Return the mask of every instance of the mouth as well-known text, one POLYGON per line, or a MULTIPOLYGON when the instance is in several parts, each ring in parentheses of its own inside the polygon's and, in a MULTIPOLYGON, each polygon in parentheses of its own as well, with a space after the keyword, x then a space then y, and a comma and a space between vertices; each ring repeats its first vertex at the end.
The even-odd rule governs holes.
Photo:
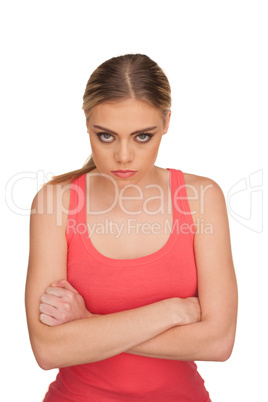
POLYGON ((117 170, 115 171, 111 171, 112 174, 118 177, 123 178, 127 178, 132 176, 138 171, 128 170, 117 170))

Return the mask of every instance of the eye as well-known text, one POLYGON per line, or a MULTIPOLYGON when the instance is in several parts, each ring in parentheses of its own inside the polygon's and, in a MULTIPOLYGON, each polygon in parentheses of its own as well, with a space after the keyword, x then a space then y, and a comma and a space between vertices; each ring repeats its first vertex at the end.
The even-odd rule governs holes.
POLYGON ((96 133, 96 134, 101 142, 110 143, 113 141, 113 136, 111 134, 103 132, 98 132, 100 133, 96 133))
POLYGON ((153 134, 143 133, 140 134, 136 137, 135 138, 140 140, 137 141, 141 143, 145 143, 149 141, 150 141, 150 140, 153 136, 153 134))

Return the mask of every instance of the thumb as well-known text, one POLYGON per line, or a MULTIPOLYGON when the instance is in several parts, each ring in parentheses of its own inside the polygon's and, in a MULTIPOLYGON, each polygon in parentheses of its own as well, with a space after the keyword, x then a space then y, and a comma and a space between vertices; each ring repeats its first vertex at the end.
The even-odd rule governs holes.
POLYGON ((62 280, 57 281, 51 284, 52 287, 59 287, 64 288, 73 292, 73 293, 77 293, 78 294, 77 290, 73 287, 72 286, 66 279, 62 279, 62 280))

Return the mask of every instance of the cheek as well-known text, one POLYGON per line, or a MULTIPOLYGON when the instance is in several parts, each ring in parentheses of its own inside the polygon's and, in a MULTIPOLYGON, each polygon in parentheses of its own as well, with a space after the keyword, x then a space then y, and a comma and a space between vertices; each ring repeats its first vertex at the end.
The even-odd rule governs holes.
POLYGON ((160 141, 158 141, 152 144, 150 144, 150 145, 145 151, 149 157, 150 156, 153 157, 158 154, 160 143, 160 141))
POLYGON ((103 155, 107 156, 108 152, 107 151, 109 150, 104 147, 103 146, 98 139, 92 139, 90 142, 92 153, 99 157, 101 157, 101 155, 103 155))
POLYGON ((100 170, 104 170, 112 163, 111 160, 113 157, 113 155, 109 147, 103 147, 98 144, 94 143, 96 144, 92 144, 91 149, 91 153, 95 163, 96 167, 100 169, 100 170))
POLYGON ((152 166, 155 162, 158 154, 158 147, 154 147, 149 150, 148 149, 144 152, 137 152, 135 158, 138 162, 139 160, 139 164, 145 168, 148 167, 152 166))

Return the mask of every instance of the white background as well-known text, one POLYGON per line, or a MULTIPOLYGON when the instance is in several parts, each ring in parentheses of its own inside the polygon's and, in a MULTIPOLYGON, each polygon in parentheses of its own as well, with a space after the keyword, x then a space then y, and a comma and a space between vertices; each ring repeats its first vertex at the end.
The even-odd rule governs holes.
POLYGON ((268 14, 266 1, 180 1, 136 0, 132 2, 115 0, 89 1, 50 0, 44 1, 2 1, 0 10, 1 64, 1 191, 7 198, 1 197, 2 274, 1 311, 1 355, 2 377, 1 394, 6 402, 23 400, 29 402, 40 402, 57 371, 42 371, 35 362, 29 343, 24 308, 24 288, 27 269, 29 240, 29 209, 33 198, 48 174, 59 174, 81 167, 90 152, 89 142, 81 109, 83 92, 89 75, 102 62, 111 57, 128 53, 146 53, 162 67, 170 80, 173 94, 172 121, 169 132, 163 139, 157 162, 158 166, 180 169, 186 172, 210 177, 220 184, 227 199, 234 260, 239 288, 239 314, 236 344, 231 358, 226 363, 198 362, 199 369, 214 402, 237 402, 268 401, 266 360, 268 332, 267 328, 267 224, 263 207, 266 203, 267 151, 268 69, 267 49, 268 41, 268 14))

